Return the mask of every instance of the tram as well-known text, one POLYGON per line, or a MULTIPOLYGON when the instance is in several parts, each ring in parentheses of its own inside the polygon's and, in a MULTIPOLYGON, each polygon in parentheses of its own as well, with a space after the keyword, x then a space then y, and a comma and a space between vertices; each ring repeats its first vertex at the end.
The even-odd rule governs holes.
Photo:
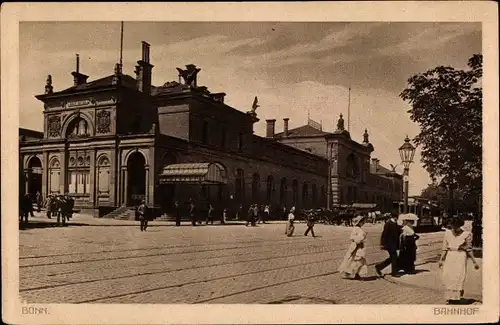
POLYGON ((418 197, 409 197, 408 200, 408 210, 406 213, 404 210, 404 201, 394 201, 394 208, 398 210, 399 214, 408 213, 412 213, 418 216, 419 220, 417 222, 415 226, 415 231, 430 230, 440 230, 443 225, 442 210, 437 203, 424 198, 418 197))

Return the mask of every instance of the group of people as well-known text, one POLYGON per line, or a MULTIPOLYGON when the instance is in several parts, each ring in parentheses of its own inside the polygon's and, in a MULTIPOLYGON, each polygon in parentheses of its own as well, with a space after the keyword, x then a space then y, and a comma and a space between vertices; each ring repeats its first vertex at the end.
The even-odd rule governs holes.
MULTIPOLYGON (((293 236, 293 235, 295 228, 295 207, 292 207, 288 215, 287 222, 285 230, 285 234, 289 237, 293 236)), ((306 213, 306 222, 307 228, 304 234, 304 236, 308 236, 308 233, 311 232, 312 237, 316 237, 314 231, 314 227, 316 219, 316 218, 315 214, 311 211, 310 211, 306 213)))
MULTIPOLYGON (((49 195, 45 201, 39 191, 38 193, 37 191, 35 203, 39 213, 42 207, 46 207, 46 215, 50 220, 54 215, 57 219, 57 224, 60 225, 62 220, 62 225, 66 225, 66 220, 68 220, 72 217, 74 205, 74 199, 66 193, 65 195, 49 195)), ((24 196, 20 196, 19 209, 20 213, 20 223, 28 224, 28 216, 34 217, 33 200, 31 194, 25 194, 24 196)))
MULTIPOLYGON (((463 229, 464 221, 458 218, 452 221, 449 229, 445 230, 439 266, 442 270, 442 277, 445 290, 445 298, 448 304, 455 304, 462 299, 464 292, 464 286, 466 275, 468 258, 472 261, 476 269, 480 268, 472 253, 472 234, 463 229)), ((375 265, 375 270, 379 277, 383 277, 382 270, 391 264, 391 276, 399 278, 401 269, 406 274, 414 274, 417 248, 416 241, 420 238, 414 231, 415 218, 410 214, 397 216, 397 213, 392 213, 390 218, 385 225, 381 237, 381 249, 387 251, 389 255, 387 259, 375 265)), ((362 280, 362 276, 367 275, 366 250, 366 233, 362 228, 366 220, 366 216, 357 216, 353 221, 354 228, 349 238, 350 244, 338 269, 345 279, 362 280)))
POLYGON ((74 205, 74 199, 67 194, 63 195, 49 195, 45 202, 46 212, 47 218, 51 219, 54 215, 57 219, 57 224, 60 225, 62 219, 62 225, 65 225, 67 220, 68 220, 72 217, 74 205))

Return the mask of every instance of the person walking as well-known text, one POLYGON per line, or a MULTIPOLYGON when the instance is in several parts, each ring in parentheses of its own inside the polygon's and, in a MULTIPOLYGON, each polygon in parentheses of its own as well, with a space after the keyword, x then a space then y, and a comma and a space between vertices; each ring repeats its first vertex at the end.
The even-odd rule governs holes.
POLYGON ((362 280, 361 276, 367 274, 366 255, 365 245, 364 245, 366 238, 366 232, 362 228, 365 222, 365 216, 359 215, 353 219, 352 222, 354 228, 350 236, 350 243, 341 264, 338 269, 345 279, 362 280))
POLYGON ((176 226, 180 226, 181 224, 181 216, 179 203, 176 199, 174 202, 173 209, 174 207, 174 215, 176 226))
POLYGON ((252 212, 251 225, 253 227, 255 227, 260 214, 259 207, 257 204, 254 204, 252 212))
POLYGON ((289 237, 293 236, 293 235, 295 228, 294 224, 295 214, 295 207, 292 207, 288 215, 287 227, 286 228, 285 234, 289 237))
POLYGON ((213 225, 214 220, 213 216, 214 212, 214 208, 213 208, 212 204, 209 203, 208 205, 208 209, 207 216, 206 225, 208 225, 209 221, 211 225, 213 225))
POLYGON ((193 200, 191 198, 189 201, 189 208, 188 206, 189 211, 189 215, 191 220, 192 226, 196 226, 197 225, 195 205, 193 200))
POLYGON ((224 208, 222 212, 221 224, 224 225, 225 225, 227 220, 228 210, 227 208, 224 208))
POLYGON ((147 230, 148 222, 147 207, 145 203, 145 200, 142 200, 140 205, 139 205, 137 209, 138 215, 140 222, 140 229, 141 231, 145 231, 147 230))
POLYGON ((313 211, 311 211, 307 213, 307 230, 305 231, 304 236, 308 236, 308 233, 311 232, 313 238, 314 236, 315 238, 314 228, 313 230, 315 223, 316 219, 313 211))
POLYGON ((419 238, 419 235, 416 234, 413 228, 414 224, 418 218, 415 214, 406 214, 400 216, 403 225, 400 237, 399 267, 401 269, 407 274, 415 274, 415 264, 417 247, 416 242, 419 238))
POLYGON ((37 212, 41 212, 41 208, 43 204, 43 198, 40 192, 41 191, 37 191, 36 196, 36 200, 37 212))
POLYGON ((391 276, 396 277, 398 274, 398 253, 400 238, 401 230, 396 220, 397 212, 393 211, 390 216, 389 220, 385 223, 383 231, 381 237, 381 249, 388 251, 389 257, 383 261, 375 265, 375 269, 377 274, 382 277, 383 276, 381 271, 385 268, 390 264, 391 266, 391 276))
POLYGON ((269 221, 270 215, 270 206, 268 205, 266 205, 263 210, 263 218, 262 223, 264 223, 265 224, 268 219, 269 221))
POLYGON ((439 262, 439 266, 442 270, 442 279, 445 289, 445 299, 448 304, 456 304, 460 302, 463 297, 464 291, 464 285, 467 273, 467 260, 470 259, 473 263, 476 270, 480 268, 473 255, 472 248, 472 234, 462 229, 464 224, 463 220, 457 218, 450 222, 450 229, 445 230, 442 248, 442 253, 439 262))

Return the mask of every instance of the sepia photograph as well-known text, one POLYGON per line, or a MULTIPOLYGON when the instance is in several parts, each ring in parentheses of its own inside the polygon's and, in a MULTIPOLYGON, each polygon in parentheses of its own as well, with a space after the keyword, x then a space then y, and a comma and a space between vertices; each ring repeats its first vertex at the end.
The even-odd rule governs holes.
MULTIPOLYGON (((486 194, 485 156, 497 147, 486 147, 485 60, 484 26, 480 19, 453 21, 322 19, 186 19, 130 19, 130 14, 102 20, 73 14, 71 19, 29 19, 17 21, 17 61, 18 91, 8 95, 18 101, 7 118, 15 148, 2 146, 2 163, 7 155, 17 169, 2 170, 2 205, 10 210, 3 218, 9 219, 9 242, 1 235, 16 261, 2 277, 16 278, 18 306, 12 312, 37 324, 56 312, 51 306, 62 305, 101 307, 108 311, 116 305, 122 320, 132 323, 184 323, 179 317, 142 320, 127 319, 127 305, 139 309, 159 305, 183 308, 197 305, 220 311, 238 306, 251 315, 252 309, 302 305, 301 322, 308 322, 307 308, 323 307, 322 322, 340 321, 325 314, 328 306, 350 305, 376 308, 407 305, 427 306, 427 315, 443 322, 498 318, 498 287, 490 287, 490 299, 485 296, 486 285, 498 283, 498 221, 492 213, 498 206, 498 176, 489 182, 493 189, 486 194), (18 209, 3 195, 18 199, 18 209)), ((498 110, 497 79, 490 84, 489 110, 498 110)), ((4 91, 2 87, 2 141, 5 137, 4 91)), ((217 322, 211 312, 194 323, 217 322)), ((255 314, 240 319, 230 318, 224 322, 248 322, 255 314)), ((497 151, 488 170, 499 169, 497 151)), ((498 135, 498 122, 493 123, 491 135, 498 135)), ((184 4, 185 12, 197 5, 184 4)), ((2 41, 2 73, 5 60, 2 41)))

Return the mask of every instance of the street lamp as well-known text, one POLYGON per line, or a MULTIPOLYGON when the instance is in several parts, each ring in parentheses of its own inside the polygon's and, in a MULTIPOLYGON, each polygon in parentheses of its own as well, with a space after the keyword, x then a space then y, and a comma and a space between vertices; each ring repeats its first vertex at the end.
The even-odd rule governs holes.
POLYGON ((404 213, 408 213, 408 203, 409 171, 409 167, 413 160, 416 148, 411 144, 408 136, 406 136, 404 144, 398 149, 400 154, 401 160, 404 167, 404 187, 405 191, 404 202, 404 213))

